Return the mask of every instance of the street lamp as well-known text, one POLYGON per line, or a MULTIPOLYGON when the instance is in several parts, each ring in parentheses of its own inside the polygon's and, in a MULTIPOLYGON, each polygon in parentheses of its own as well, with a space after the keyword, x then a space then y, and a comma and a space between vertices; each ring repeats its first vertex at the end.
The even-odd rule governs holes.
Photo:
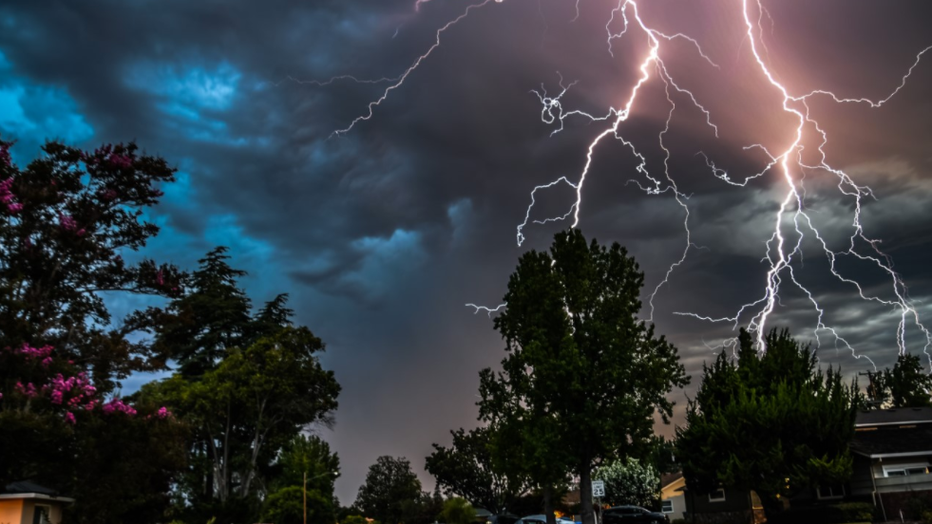
POLYGON ((307 471, 304 472, 303 495, 303 520, 304 524, 307 524, 307 520, 306 489, 307 481, 327 476, 335 476, 339 474, 337 472, 331 471, 312 477, 309 480, 307 476, 307 471))

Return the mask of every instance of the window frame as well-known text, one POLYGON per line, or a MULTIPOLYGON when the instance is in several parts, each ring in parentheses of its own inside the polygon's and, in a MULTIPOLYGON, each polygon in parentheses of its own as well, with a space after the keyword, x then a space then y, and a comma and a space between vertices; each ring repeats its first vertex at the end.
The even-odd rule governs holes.
POLYGON ((846 491, 844 485, 840 484, 835 485, 819 486, 816 489, 817 500, 833 500, 842 499, 846 495, 846 491), (823 497, 822 490, 824 489, 828 489, 831 494, 823 497), (838 488, 839 494, 836 494, 836 488, 838 488))
POLYGON ((726 501, 726 496, 724 488, 720 488, 715 491, 711 493, 709 493, 708 498, 709 502, 712 503, 722 502, 726 501), (721 497, 719 498, 717 497, 713 498, 713 495, 717 495, 721 491, 721 497))
POLYGON ((661 512, 665 514, 671 514, 675 512, 675 508, 674 501, 671 499, 661 500, 662 503, 661 508, 661 512), (667 508, 667 504, 669 504, 669 511, 667 508))
POLYGON ((38 522, 41 524, 44 522, 51 522, 52 504, 43 504, 39 503, 33 505, 33 522, 38 522), (42 513, 39 512, 44 510, 45 519, 41 518, 42 513))
POLYGON ((929 463, 914 463, 910 464, 882 465, 883 474, 883 478, 898 477, 905 477, 917 475, 930 474, 930 467, 929 463), (921 470, 919 469, 925 470, 922 472, 915 472, 911 473, 910 470, 921 470), (901 472, 901 474, 897 474, 891 475, 892 472, 901 472))

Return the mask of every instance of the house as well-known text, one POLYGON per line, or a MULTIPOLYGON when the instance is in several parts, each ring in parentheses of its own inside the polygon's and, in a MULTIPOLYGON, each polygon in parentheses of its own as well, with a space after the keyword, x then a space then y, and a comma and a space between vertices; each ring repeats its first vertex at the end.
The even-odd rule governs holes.
POLYGON ((695 490, 690 490, 684 485, 683 489, 686 508, 685 517, 686 521, 695 524, 744 524, 757 523, 763 521, 763 507, 757 494, 752 490, 733 488, 727 488, 719 489, 711 493, 700 493, 695 490))
POLYGON ((853 475, 847 486, 820 488, 819 498, 862 498, 872 501, 881 511, 885 520, 899 520, 900 511, 906 512, 908 500, 922 496, 932 497, 932 408, 899 408, 861 412, 857 415, 854 439, 850 445, 854 460, 853 475))
POLYGON ((65 506, 73 503, 74 499, 59 496, 57 492, 27 481, 22 481, 7 485, 0 495, 0 524, 59 524, 62 520, 62 511, 65 506))
POLYGON ((682 472, 661 475, 661 512, 668 516, 671 521, 677 519, 684 519, 686 514, 685 485, 685 479, 682 472))

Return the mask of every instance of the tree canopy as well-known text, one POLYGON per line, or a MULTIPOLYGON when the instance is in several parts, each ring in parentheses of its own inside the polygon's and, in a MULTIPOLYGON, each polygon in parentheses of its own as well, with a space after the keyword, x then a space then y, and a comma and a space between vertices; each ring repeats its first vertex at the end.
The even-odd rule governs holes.
POLYGON ((374 519, 384 524, 398 524, 403 522, 405 516, 411 505, 421 497, 421 484, 416 475, 411 469, 410 462, 403 457, 379 456, 375 464, 371 465, 366 476, 365 482, 359 489, 355 506, 361 510, 366 517, 374 519))
POLYGON ((758 355, 750 334, 743 329, 738 338, 737 359, 730 359, 724 350, 711 366, 704 366, 703 380, 694 400, 688 405, 686 426, 677 430, 678 453, 688 485, 702 493, 733 486, 756 491, 768 512, 780 508, 779 499, 822 484, 841 484, 851 475, 852 463, 848 445, 853 435, 855 418, 859 401, 855 383, 845 386, 839 370, 830 369, 825 373, 816 368, 816 357, 812 351, 792 338, 787 330, 770 332, 766 338, 766 352, 758 355))
POLYGON ((871 380, 868 389, 868 396, 871 401, 872 407, 902 408, 907 407, 932 407, 932 375, 924 369, 919 356, 903 353, 898 358, 892 369, 888 368, 878 373, 868 373, 871 380))
POLYGON ((452 446, 448 448, 433 443, 434 452, 426 458, 426 468, 437 480, 437 485, 442 488, 447 496, 458 496, 470 502, 473 506, 483 508, 495 514, 504 513, 511 503, 515 499, 525 491, 523 479, 505 475, 498 472, 492 463, 490 430, 486 428, 478 428, 467 432, 462 429, 451 431, 453 438, 452 446))
POLYGON ((578 229, 557 233, 549 253, 532 251, 523 255, 510 278, 504 300, 508 307, 495 318, 494 325, 504 339, 507 353, 499 373, 486 369, 480 375, 480 416, 494 427, 498 441, 492 449, 506 469, 522 471, 543 486, 554 483, 569 470, 580 478, 583 520, 587 524, 594 522, 591 495, 591 469, 605 460, 648 455, 652 445, 655 413, 667 422, 673 405, 666 394, 689 382, 674 346, 654 332, 654 326, 638 318, 643 275, 634 259, 617 243, 605 248, 595 240, 589 243, 578 229))

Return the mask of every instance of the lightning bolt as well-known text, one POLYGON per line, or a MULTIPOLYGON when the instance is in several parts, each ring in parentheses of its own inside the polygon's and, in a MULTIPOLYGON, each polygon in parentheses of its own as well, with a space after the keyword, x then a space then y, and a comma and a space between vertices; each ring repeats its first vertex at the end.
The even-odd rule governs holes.
MULTIPOLYGON (((442 34, 468 16, 471 11, 482 7, 492 2, 500 3, 504 0, 484 0, 477 4, 470 4, 461 14, 438 29, 435 34, 435 43, 429 47, 427 51, 415 59, 415 61, 398 77, 396 81, 386 88, 379 98, 369 103, 367 113, 357 117, 345 128, 334 131, 330 136, 337 136, 345 134, 352 130, 357 123, 370 120, 374 115, 374 109, 382 104, 388 97, 392 91, 402 86, 407 79, 409 75, 417 69, 423 61, 427 59, 441 44, 441 40, 442 34)), ((418 0, 415 4, 415 11, 422 4, 430 0, 418 0)))
POLYGON ((491 317, 491 314, 500 310, 508 306, 504 302, 493 308, 491 308, 484 306, 468 303, 464 307, 471 307, 475 309, 474 314, 478 314, 479 311, 483 311, 487 312, 488 316, 491 317))
MULTIPOLYGON (((837 347, 847 348, 855 358, 871 359, 858 353, 837 329, 823 322, 825 312, 814 294, 796 278, 793 261, 802 261, 804 238, 814 238, 827 260, 833 278, 854 290, 862 300, 893 308, 900 316, 895 336, 900 354, 906 351, 907 324, 911 323, 925 338, 923 349, 932 366, 932 333, 921 323, 918 312, 908 297, 908 288, 894 268, 890 257, 880 249, 880 240, 868 237, 861 222, 862 200, 875 196, 869 187, 857 184, 850 175, 830 164, 824 149, 828 142, 828 134, 810 112, 809 101, 821 96, 839 104, 864 104, 879 109, 901 91, 931 45, 919 52, 895 89, 882 99, 845 97, 828 90, 814 90, 804 94, 795 94, 775 77, 763 56, 770 56, 764 38, 764 18, 768 19, 772 36, 774 21, 760 0, 740 0, 746 40, 756 66, 779 99, 782 110, 797 121, 789 147, 774 153, 761 144, 749 144, 744 150, 760 150, 769 160, 759 172, 734 178, 704 153, 699 152, 712 176, 729 185, 744 187, 751 181, 776 171, 785 183, 786 193, 780 203, 762 261, 767 265, 761 296, 739 307, 733 316, 716 318, 695 313, 678 311, 673 313, 710 322, 729 322, 734 330, 744 321, 755 336, 758 351, 765 351, 766 327, 780 301, 780 285, 792 285, 804 293, 818 317, 812 333, 821 347, 820 333, 829 333, 837 347), (833 251, 814 224, 806 208, 804 182, 807 170, 826 172, 837 178, 839 194, 854 201, 853 231, 844 251, 833 251), (843 275, 835 266, 840 257, 850 257, 871 264, 887 276, 894 298, 884 298, 867 292, 858 281, 843 275), (802 159, 807 128, 816 130, 818 162, 809 165, 802 159), (795 241, 783 233, 784 225, 791 220, 795 241)), ((567 110, 562 98, 577 82, 566 83, 560 74, 558 93, 550 96, 544 86, 532 91, 542 104, 541 122, 554 126, 551 136, 561 133, 568 119, 581 119, 606 125, 588 145, 581 171, 574 177, 564 175, 533 188, 523 222, 517 226, 516 239, 519 246, 525 241, 524 230, 528 225, 570 220, 571 229, 579 225, 585 184, 599 146, 610 137, 622 143, 639 162, 635 169, 641 178, 627 181, 651 196, 669 194, 682 209, 686 241, 679 259, 673 262, 649 297, 649 322, 655 313, 654 299, 692 250, 701 248, 691 240, 689 196, 680 191, 669 167, 671 153, 664 140, 681 98, 704 114, 706 125, 718 136, 719 130, 711 115, 692 92, 676 81, 663 60, 665 44, 681 39, 690 45, 699 57, 712 68, 721 69, 694 38, 682 33, 666 34, 647 25, 639 14, 637 0, 619 0, 605 25, 607 50, 612 57, 614 41, 624 38, 632 28, 647 36, 649 48, 640 62, 637 78, 618 108, 610 106, 605 113, 596 115, 580 110, 567 110), (662 82, 669 112, 656 141, 663 152, 663 176, 653 176, 648 169, 646 158, 622 132, 642 89, 653 77, 662 82), (565 213, 541 219, 531 219, 538 191, 547 191, 558 186, 568 186, 576 195, 565 213), (621 29, 613 33, 612 28, 620 19, 621 29)), ((436 31, 435 42, 398 77, 378 79, 369 83, 391 82, 380 97, 368 104, 367 111, 333 134, 341 135, 351 131, 356 124, 372 119, 375 109, 417 69, 441 43, 443 33, 492 0, 471 5, 436 31)), ((508 306, 504 303, 493 308, 472 304, 465 305, 490 315, 508 306)), ((736 339, 725 339, 724 346, 735 350, 736 339)), ((416 11, 429 0, 415 0, 416 11)), ((356 80, 352 77, 336 77, 326 82, 345 79, 356 80)), ((579 19, 579 4, 576 0, 576 17, 572 21, 579 19)))
MULTIPOLYGON (((786 273, 792 283, 806 294, 818 314, 817 326, 814 330, 817 340, 819 331, 828 331, 857 358, 865 358, 873 363, 868 357, 856 354, 852 346, 831 327, 823 323, 824 312, 810 291, 797 280, 790 264, 794 256, 802 256, 801 247, 805 229, 815 236, 828 260, 832 275, 840 281, 854 287, 863 300, 877 302, 894 308, 901 313, 897 329, 897 344, 901 354, 906 351, 905 335, 907 322, 910 316, 926 340, 923 350, 927 356, 932 337, 928 329, 924 327, 915 308, 907 298, 907 286, 893 269, 891 259, 879 249, 880 241, 866 237, 860 219, 862 197, 874 196, 869 188, 857 185, 845 172, 828 165, 824 149, 829 137, 816 120, 811 117, 807 100, 818 95, 826 95, 837 103, 864 103, 878 109, 902 89, 923 55, 932 48, 928 47, 918 53, 913 64, 902 78, 900 84, 886 97, 878 101, 862 98, 842 98, 829 91, 817 90, 801 96, 794 96, 774 76, 759 53, 748 7, 748 0, 742 0, 743 15, 752 54, 762 73, 782 97, 782 107, 784 111, 795 116, 798 122, 794 140, 787 149, 778 155, 772 155, 759 144, 751 145, 765 151, 772 158, 764 172, 779 164, 788 189, 775 218, 774 232, 767 246, 766 260, 770 262, 763 298, 742 306, 735 317, 724 319, 714 319, 690 313, 678 313, 712 321, 733 321, 736 325, 745 310, 764 304, 750 319, 750 329, 756 332, 758 350, 765 350, 765 326, 775 307, 782 279, 781 274, 786 273), (793 175, 794 168, 804 175, 805 169, 820 169, 838 176, 840 193, 855 198, 854 230, 847 250, 837 253, 831 250, 805 211, 801 194, 793 175), (859 282, 840 275, 835 265, 838 255, 848 255, 873 264, 889 276, 895 300, 866 295, 859 282), (821 138, 818 148, 820 162, 816 165, 805 165, 802 160, 804 127, 812 124, 821 138), (793 223, 799 239, 788 253, 781 229, 783 217, 794 203, 793 223), (871 255, 858 252, 856 245, 859 238, 871 247, 871 255), (792 106, 797 103, 801 108, 792 106)), ((713 171, 722 179, 724 174, 712 166, 713 171)), ((763 6, 756 0, 759 13, 765 12, 763 6)))

